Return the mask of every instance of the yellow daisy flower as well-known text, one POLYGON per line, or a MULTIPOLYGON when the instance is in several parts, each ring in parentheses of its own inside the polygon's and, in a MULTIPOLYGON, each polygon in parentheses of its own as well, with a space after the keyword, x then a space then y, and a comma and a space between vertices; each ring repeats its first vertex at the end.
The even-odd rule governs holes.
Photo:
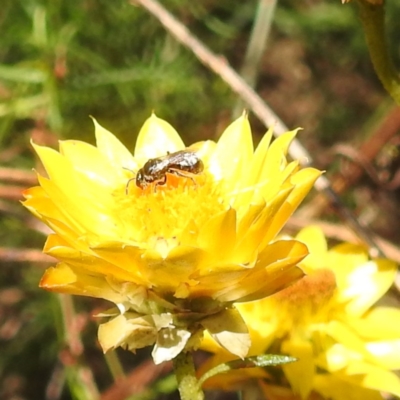
MULTIPOLYGON (((249 355, 274 352, 295 356, 299 361, 281 367, 293 391, 286 392, 265 381, 261 382, 261 387, 270 398, 288 399, 297 398, 294 393, 300 395, 300 399, 308 399, 313 390, 327 399, 339 400, 346 399, 365 399, 370 400, 383 399, 381 391, 400 396, 400 379, 392 370, 400 369, 400 309, 374 305, 385 293, 393 283, 397 269, 395 263, 385 259, 369 259, 367 251, 364 247, 347 243, 341 244, 328 250, 326 240, 319 228, 311 227, 302 230, 296 238, 308 245, 310 253, 299 265, 307 275, 286 289, 268 298, 237 306, 250 331, 252 343, 249 355), (280 393, 276 398, 272 393, 280 393)), ((217 376, 212 384, 227 387, 233 383, 224 382, 217 376)), ((216 352, 221 352, 207 339, 202 346, 216 352)), ((226 359, 226 355, 219 354, 213 363, 226 359)))
POLYGON ((152 114, 141 129, 133 156, 116 137, 95 122, 97 147, 75 140, 61 141, 59 152, 33 144, 47 172, 48 177, 38 176, 40 186, 26 190, 24 205, 55 232, 48 237, 44 251, 58 259, 60 263, 46 271, 40 283, 41 287, 52 291, 103 298, 118 306, 105 314, 110 320, 99 327, 99 339, 104 351, 120 346, 133 350, 156 343, 152 356, 157 363, 173 358, 183 350, 194 346, 205 328, 229 350, 242 357, 247 353, 249 343, 247 329, 232 303, 258 299, 270 295, 296 281, 304 273, 295 265, 308 254, 306 246, 297 240, 275 241, 276 235, 313 185, 321 172, 310 168, 300 170, 297 162, 286 162, 286 151, 296 132, 288 132, 270 144, 272 132, 268 132, 254 152, 249 123, 245 115, 234 122, 225 130, 218 142, 205 141, 186 148, 178 134, 171 125, 152 114))

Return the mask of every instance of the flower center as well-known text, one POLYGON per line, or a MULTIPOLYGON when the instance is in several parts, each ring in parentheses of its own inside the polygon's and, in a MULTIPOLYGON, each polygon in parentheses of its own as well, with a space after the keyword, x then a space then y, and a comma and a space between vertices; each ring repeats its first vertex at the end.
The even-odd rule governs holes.
POLYGON ((125 193, 125 188, 118 188, 114 193, 116 200, 116 214, 123 231, 123 240, 131 241, 144 247, 154 248, 154 242, 167 241, 173 240, 177 244, 191 244, 187 237, 196 237, 200 228, 210 217, 222 211, 228 207, 220 193, 219 188, 210 174, 203 173, 192 177, 180 176, 167 174, 166 184, 161 185, 153 184, 143 189, 137 187, 133 184, 129 186, 128 193, 125 193))
POLYGON ((292 325, 299 325, 323 322, 329 317, 329 310, 332 304, 332 300, 336 292, 336 279, 334 273, 328 269, 320 269, 311 274, 306 276, 287 288, 271 297, 272 301, 276 302, 280 310, 280 316, 282 320, 290 320, 292 325))

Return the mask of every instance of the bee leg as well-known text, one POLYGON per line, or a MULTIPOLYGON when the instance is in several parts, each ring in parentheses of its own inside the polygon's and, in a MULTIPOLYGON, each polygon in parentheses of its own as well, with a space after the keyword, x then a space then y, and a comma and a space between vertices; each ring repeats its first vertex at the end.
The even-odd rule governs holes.
POLYGON ((192 176, 187 176, 188 178, 192 180, 193 183, 196 188, 196 190, 198 186, 196 181, 195 180, 192 176))
POLYGON ((167 180, 167 178, 165 174, 163 177, 155 182, 153 189, 153 193, 156 193, 157 186, 162 186, 166 184, 167 180))
POLYGON ((186 178, 191 180, 196 187, 197 189, 197 183, 194 178, 192 174, 189 172, 183 172, 176 169, 172 169, 172 168, 168 170, 168 172, 175 175, 176 176, 186 178))

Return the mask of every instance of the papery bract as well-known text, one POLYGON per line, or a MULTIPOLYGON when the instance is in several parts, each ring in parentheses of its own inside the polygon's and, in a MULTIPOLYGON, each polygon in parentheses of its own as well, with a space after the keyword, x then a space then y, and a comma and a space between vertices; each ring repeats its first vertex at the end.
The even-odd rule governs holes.
POLYGON ((155 343, 155 358, 158 363, 172 358, 181 351, 196 346, 203 330, 208 328, 221 344, 240 357, 245 356, 250 345, 247 329, 232 303, 259 299, 285 288, 304 274, 296 265, 308 254, 306 245, 296 240, 276 240, 276 236, 321 173, 313 168, 300 169, 297 162, 287 162, 285 153, 296 132, 288 132, 271 143, 272 131, 268 132, 254 152, 249 124, 245 114, 226 129, 217 143, 210 141, 201 142, 186 148, 174 128, 153 114, 141 129, 133 155, 109 132, 95 122, 97 146, 74 140, 60 142, 60 151, 33 145, 49 176, 38 176, 40 186, 26 191, 24 205, 54 231, 48 238, 44 251, 58 259, 60 263, 46 271, 39 286, 52 291, 107 299, 118 306, 107 314, 111 320, 100 328, 100 342, 105 351, 120 346, 133 350, 155 343), (179 151, 194 151, 204 165, 204 170, 189 177, 166 169, 165 184, 151 184, 145 188, 137 187, 132 179, 148 160, 167 155, 179 151))

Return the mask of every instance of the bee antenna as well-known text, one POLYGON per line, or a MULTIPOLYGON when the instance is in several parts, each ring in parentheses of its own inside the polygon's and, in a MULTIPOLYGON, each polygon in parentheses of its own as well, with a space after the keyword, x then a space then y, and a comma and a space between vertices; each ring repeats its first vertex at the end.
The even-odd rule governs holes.
POLYGON ((136 175, 135 177, 129 179, 126 184, 125 190, 125 194, 128 195, 129 193, 129 188, 130 182, 136 179, 136 175))
MULTIPOLYGON (((129 179, 126 184, 125 190, 125 194, 128 195, 129 190, 129 186, 130 182, 136 179, 136 174, 135 176, 129 179)), ((134 171, 126 167, 121 167, 124 169, 133 173, 134 171)))

